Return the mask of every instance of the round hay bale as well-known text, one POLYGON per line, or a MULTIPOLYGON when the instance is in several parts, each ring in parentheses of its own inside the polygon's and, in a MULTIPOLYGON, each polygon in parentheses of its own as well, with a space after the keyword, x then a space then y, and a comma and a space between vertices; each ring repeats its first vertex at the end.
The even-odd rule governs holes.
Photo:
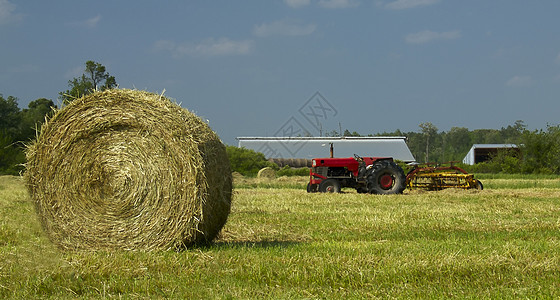
POLYGON ((275 170, 269 167, 265 167, 265 168, 260 169, 257 175, 257 178, 260 178, 273 179, 276 177, 276 173, 275 170))
POLYGON ((217 235, 225 223, 230 211, 232 188, 231 170, 225 147, 216 134, 200 118, 161 95, 131 90, 109 90, 92 94, 75 100, 59 111, 44 124, 36 141, 28 147, 25 180, 43 227, 53 242, 63 249, 120 249, 135 250, 180 249, 190 245, 209 242, 217 235))

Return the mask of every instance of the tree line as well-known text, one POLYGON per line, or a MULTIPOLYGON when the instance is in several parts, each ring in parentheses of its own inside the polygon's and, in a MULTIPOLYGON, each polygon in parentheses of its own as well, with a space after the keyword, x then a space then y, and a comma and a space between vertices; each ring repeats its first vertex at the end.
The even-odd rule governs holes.
MULTIPOLYGON (((57 107, 52 99, 40 98, 30 102, 27 108, 20 109, 18 105, 18 98, 13 96, 5 96, 0 93, 0 174, 17 175, 24 169, 25 157, 24 150, 26 144, 31 142, 36 136, 41 126, 57 107)), ((64 106, 73 100, 98 90, 103 90, 117 87, 116 79, 107 72, 105 66, 93 61, 86 61, 83 75, 68 81, 68 85, 69 89, 59 93, 59 99, 64 106)))
MULTIPOLYGON (((437 127, 428 122, 419 124, 419 131, 407 132, 397 131, 372 134, 366 136, 403 136, 407 138, 407 144, 418 163, 442 163, 454 161, 461 162, 471 148, 473 144, 514 144, 518 146, 520 151, 503 150, 499 152, 488 162, 467 168, 475 172, 506 173, 521 173, 560 174, 560 125, 550 125, 545 129, 529 131, 523 120, 517 120, 511 125, 497 129, 482 129, 470 130, 464 127, 453 127, 448 131, 439 131, 437 127)), ((362 136, 358 133, 345 130, 342 136, 362 136)))

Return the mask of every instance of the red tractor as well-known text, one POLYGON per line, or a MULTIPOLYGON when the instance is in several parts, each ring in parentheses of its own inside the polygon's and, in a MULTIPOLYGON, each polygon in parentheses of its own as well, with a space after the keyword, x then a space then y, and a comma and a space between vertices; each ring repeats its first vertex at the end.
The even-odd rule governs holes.
POLYGON ((401 194, 406 187, 406 178, 402 168, 395 163, 392 158, 382 157, 361 157, 355 154, 354 157, 346 158, 316 158, 312 160, 312 167, 310 170, 310 180, 307 187, 307 192, 326 192, 331 193, 340 192, 342 188, 346 187, 355 188, 358 193, 387 194, 401 194))

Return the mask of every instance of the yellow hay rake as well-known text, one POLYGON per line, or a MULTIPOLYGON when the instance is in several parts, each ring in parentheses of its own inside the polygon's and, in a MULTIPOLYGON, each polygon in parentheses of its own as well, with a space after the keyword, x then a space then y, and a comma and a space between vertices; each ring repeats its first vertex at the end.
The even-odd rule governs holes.
POLYGON ((449 188, 472 189, 477 189, 482 190, 484 185, 478 180, 476 180, 472 174, 468 174, 465 170, 454 165, 453 162, 449 162, 448 165, 437 165, 431 164, 417 165, 406 175, 406 184, 408 189, 423 189, 433 191, 449 188))

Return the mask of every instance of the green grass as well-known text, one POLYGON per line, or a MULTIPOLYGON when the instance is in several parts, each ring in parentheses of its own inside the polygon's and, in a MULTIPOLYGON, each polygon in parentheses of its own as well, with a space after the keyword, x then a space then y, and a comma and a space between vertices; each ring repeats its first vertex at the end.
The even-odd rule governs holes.
POLYGON ((475 177, 483 182, 485 188, 496 189, 560 189, 560 176, 556 175, 517 174, 477 174, 475 177))
POLYGON ((560 292, 560 186, 550 183, 536 187, 517 184, 510 188, 505 180, 557 180, 553 178, 514 178, 484 179, 485 191, 446 190, 438 192, 407 191, 402 195, 379 196, 358 194, 351 190, 338 194, 309 194, 305 192, 306 177, 267 181, 247 178, 236 179, 232 213, 219 239, 211 246, 191 249, 181 252, 61 252, 51 244, 42 231, 21 180, 16 177, 0 177, 0 298, 208 298, 212 299, 283 298, 472 298, 559 298, 560 292))

